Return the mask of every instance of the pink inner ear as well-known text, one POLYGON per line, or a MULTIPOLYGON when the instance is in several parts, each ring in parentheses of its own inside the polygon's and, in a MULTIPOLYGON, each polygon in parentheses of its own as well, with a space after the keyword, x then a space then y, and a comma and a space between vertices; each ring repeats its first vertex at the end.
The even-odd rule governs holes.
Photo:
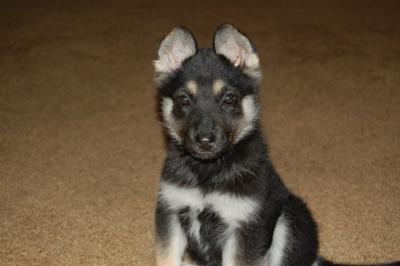
POLYGON ((227 38, 225 42, 224 42, 222 54, 224 54, 234 65, 236 67, 243 65, 245 62, 246 54, 245 50, 241 48, 235 40, 231 38, 227 38))
POLYGON ((172 47, 168 57, 172 68, 173 69, 179 68, 182 63, 190 54, 190 48, 185 45, 181 43, 175 43, 172 47))

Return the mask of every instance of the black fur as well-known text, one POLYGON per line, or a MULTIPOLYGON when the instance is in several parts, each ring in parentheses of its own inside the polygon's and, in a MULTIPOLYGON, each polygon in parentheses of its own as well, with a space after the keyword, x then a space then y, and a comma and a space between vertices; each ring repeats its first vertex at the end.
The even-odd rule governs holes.
MULTIPOLYGON (((270 248, 275 227, 280 216, 284 215, 290 229, 290 245, 285 254, 282 265, 291 266, 309 266, 319 259, 319 265, 334 265, 318 257, 318 244, 317 227, 307 206, 301 199, 289 192, 271 163, 259 123, 255 119, 252 131, 237 143, 228 142, 213 158, 199 158, 187 146, 185 140, 181 143, 168 136, 167 155, 161 178, 163 182, 186 188, 198 188, 205 194, 216 191, 242 197, 253 197, 262 206, 250 222, 242 223, 237 230, 240 247, 238 254, 240 265, 252 266, 257 264, 270 248)), ((259 80, 246 73, 240 67, 236 67, 224 55, 219 55, 212 49, 198 49, 195 54, 185 59, 180 67, 167 75, 159 84, 160 99, 167 97, 174 100, 173 116, 183 123, 182 139, 192 125, 193 116, 203 116, 205 111, 210 118, 203 119, 224 119, 222 129, 228 133, 231 125, 243 115, 239 105, 227 108, 221 107, 220 102, 226 90, 230 90, 237 95, 238 101, 248 95, 252 95, 257 99, 259 88, 259 80), (195 81, 203 95, 190 96, 194 104, 189 107, 179 107, 176 103, 176 98, 182 91, 189 80, 195 81), (226 87, 219 97, 210 95, 210 88, 216 79, 224 80, 226 87), (199 101, 196 97, 204 97, 199 101)), ((198 212, 187 206, 178 210, 171 210, 161 196, 158 201, 156 213, 156 230, 157 242, 162 245, 168 242, 170 235, 168 226, 173 216, 177 218, 188 240, 186 251, 197 265, 221 266, 224 236, 227 226, 222 218, 209 206, 198 212), (189 233, 194 217, 200 222, 201 247, 189 233)), ((398 262, 389 265, 400 265, 398 262)))

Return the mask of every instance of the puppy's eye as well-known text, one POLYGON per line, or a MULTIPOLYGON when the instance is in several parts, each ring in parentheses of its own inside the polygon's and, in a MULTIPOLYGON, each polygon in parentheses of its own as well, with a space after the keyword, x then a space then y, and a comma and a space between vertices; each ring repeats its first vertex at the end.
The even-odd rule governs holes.
POLYGON ((182 106, 186 106, 190 105, 190 101, 189 97, 188 97, 185 95, 181 95, 177 97, 177 101, 178 105, 182 106))
POLYGON ((223 99, 223 103, 227 105, 233 105, 236 101, 236 96, 232 93, 228 93, 224 95, 223 99))

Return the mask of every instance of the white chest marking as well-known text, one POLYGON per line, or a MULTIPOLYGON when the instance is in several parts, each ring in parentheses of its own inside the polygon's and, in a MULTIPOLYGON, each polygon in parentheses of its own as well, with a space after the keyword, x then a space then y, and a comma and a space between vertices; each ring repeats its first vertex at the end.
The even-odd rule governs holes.
POLYGON ((211 206, 214 211, 230 226, 234 228, 238 226, 240 222, 246 222, 258 208, 258 204, 255 200, 249 197, 239 197, 226 193, 214 192, 203 195, 198 188, 184 188, 163 182, 161 186, 160 194, 161 198, 165 200, 172 209, 177 210, 181 208, 188 207, 200 211, 206 207, 211 206))

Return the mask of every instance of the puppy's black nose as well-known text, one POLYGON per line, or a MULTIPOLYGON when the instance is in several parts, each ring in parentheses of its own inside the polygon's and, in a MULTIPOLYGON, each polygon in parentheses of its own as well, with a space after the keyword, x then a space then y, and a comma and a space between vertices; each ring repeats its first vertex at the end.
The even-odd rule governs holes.
POLYGON ((210 151, 213 146, 215 143, 215 136, 211 135, 205 136, 207 135, 197 135, 195 138, 197 146, 202 150, 205 151, 210 151))

